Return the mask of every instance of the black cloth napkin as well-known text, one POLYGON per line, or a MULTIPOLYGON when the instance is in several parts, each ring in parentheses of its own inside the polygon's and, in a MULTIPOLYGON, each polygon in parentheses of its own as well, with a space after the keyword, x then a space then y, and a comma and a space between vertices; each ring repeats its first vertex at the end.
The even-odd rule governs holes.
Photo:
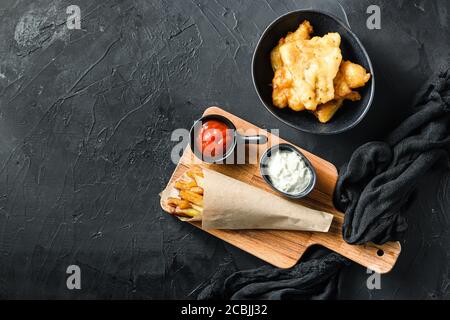
MULTIPOLYGON (((398 239, 407 227, 404 210, 418 179, 440 160, 448 166, 450 150, 450 70, 441 73, 420 91, 411 115, 405 120, 387 137, 386 141, 369 142, 358 148, 353 154, 349 162, 340 172, 334 198, 335 206, 345 213, 343 236, 346 241, 353 244, 360 244, 368 242, 382 243, 398 239)), ((199 299, 327 299, 335 297, 340 270, 349 262, 346 258, 321 248, 292 268, 287 270, 266 266, 251 270, 233 272, 229 269, 220 271, 209 281, 200 287, 199 299)))
POLYGON ((234 272, 229 268, 223 268, 213 276, 211 280, 207 285, 203 286, 197 299, 234 300, 269 300, 292 299, 328 299, 334 297, 337 292, 339 271, 345 265, 350 263, 347 259, 326 249, 318 248, 318 250, 313 250, 305 262, 300 263, 289 269, 281 269, 266 265, 262 267, 254 269, 234 272))
POLYGON ((343 237, 349 244, 363 244, 371 241, 380 244, 393 240, 398 240, 406 229, 407 225, 403 210, 416 186, 416 181, 425 174, 437 161, 442 160, 448 165, 450 145, 450 70, 438 75, 433 81, 421 90, 417 97, 413 113, 396 128, 387 138, 385 142, 369 142, 358 148, 353 154, 348 164, 341 170, 334 197, 335 206, 345 213, 343 229, 343 237))

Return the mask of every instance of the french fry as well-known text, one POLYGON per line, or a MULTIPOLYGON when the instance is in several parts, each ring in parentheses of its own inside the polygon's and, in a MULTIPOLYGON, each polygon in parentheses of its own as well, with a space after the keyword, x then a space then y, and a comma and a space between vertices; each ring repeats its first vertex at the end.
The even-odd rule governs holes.
POLYGON ((195 179, 195 175, 194 171, 190 170, 186 172, 186 175, 191 178, 194 179, 195 179))
POLYGON ((198 187, 203 187, 202 181, 203 175, 202 169, 198 167, 194 167, 192 168, 186 172, 186 175, 191 178, 194 179, 198 187))
POLYGON ((201 169, 202 168, 197 167, 193 167, 193 168, 186 172, 187 175, 192 178, 195 179, 195 176, 198 176, 203 178, 203 173, 201 169))
POLYGON ((196 184, 195 180, 192 180, 188 182, 180 181, 176 181, 175 184, 175 188, 179 189, 180 190, 188 190, 192 188, 197 186, 197 182, 196 184))
POLYGON ((182 190, 180 192, 180 196, 181 198, 190 202, 197 205, 202 206, 203 204, 203 197, 200 195, 190 191, 182 190))
POLYGON ((169 206, 173 207, 177 207, 181 209, 186 209, 191 208, 191 204, 187 201, 182 199, 176 198, 168 198, 167 203, 169 206))
POLYGON ((174 209, 170 211, 171 214, 178 217, 191 218, 193 218, 189 215, 178 211, 181 210, 185 210, 187 209, 182 209, 172 208, 174 209))
POLYGON ((193 187, 188 190, 197 194, 203 195, 203 188, 196 186, 197 187, 193 187))
POLYGON ((175 214, 176 208, 176 207, 169 206, 168 208, 168 212, 171 214, 175 214))
POLYGON ((203 184, 204 179, 203 174, 201 175, 194 175, 194 178, 196 182, 197 186, 202 187, 200 188, 204 188, 204 182, 203 184))
POLYGON ((203 207, 193 204, 192 203, 192 208, 200 212, 201 213, 203 213, 203 207))
POLYGON ((194 178, 198 187, 204 188, 203 179, 203 178, 199 176, 195 176, 195 178, 194 178))
POLYGON ((168 204, 170 213, 180 217, 192 218, 202 213, 203 211, 203 196, 204 190, 201 184, 198 183, 202 181, 203 174, 200 168, 196 167, 186 172, 186 176, 191 179, 184 179, 182 178, 175 182, 175 188, 178 189, 180 198, 168 198, 167 203, 168 204))
POLYGON ((182 209, 176 208, 175 210, 175 214, 189 217, 194 217, 200 213, 200 212, 196 210, 191 208, 192 209, 182 209))

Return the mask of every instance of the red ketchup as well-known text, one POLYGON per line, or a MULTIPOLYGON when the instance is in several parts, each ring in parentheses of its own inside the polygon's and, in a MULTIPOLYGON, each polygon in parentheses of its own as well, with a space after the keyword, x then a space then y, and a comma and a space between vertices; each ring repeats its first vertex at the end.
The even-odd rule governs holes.
POLYGON ((227 125, 220 121, 214 120, 209 120, 203 123, 197 138, 197 145, 200 150, 204 156, 214 158, 219 158, 223 156, 227 152, 228 148, 233 142, 233 135, 232 130, 227 125))

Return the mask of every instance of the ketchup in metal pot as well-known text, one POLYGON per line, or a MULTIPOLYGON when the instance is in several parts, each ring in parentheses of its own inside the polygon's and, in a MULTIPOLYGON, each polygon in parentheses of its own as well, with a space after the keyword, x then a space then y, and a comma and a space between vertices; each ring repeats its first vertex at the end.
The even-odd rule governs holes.
POLYGON ((224 155, 227 151, 229 146, 233 143, 233 134, 232 130, 224 123, 220 121, 214 120, 209 120, 203 123, 197 138, 197 146, 201 151, 204 156, 211 157, 220 157, 224 155))

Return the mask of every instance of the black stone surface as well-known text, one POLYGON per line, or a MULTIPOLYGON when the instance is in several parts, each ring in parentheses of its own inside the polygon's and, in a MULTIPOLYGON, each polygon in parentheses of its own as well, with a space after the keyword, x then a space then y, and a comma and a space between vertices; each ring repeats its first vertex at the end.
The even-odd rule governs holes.
MULTIPOLYGON (((371 57, 377 77, 375 102, 366 118, 354 130, 335 136, 317 136, 301 133, 280 123, 263 108, 252 86, 250 66, 253 49, 263 29, 275 18, 291 10, 304 7, 306 2, 289 0, 275 1, 206 1, 120 0, 102 1, 0 0, 0 298, 193 298, 192 291, 226 262, 244 268, 262 265, 262 261, 169 216, 160 210, 158 194, 168 180, 175 165, 170 160, 171 149, 176 143, 169 140, 175 128, 188 128, 208 105, 218 105, 262 127, 279 129, 283 137, 340 166, 348 159, 354 149, 364 142, 380 138, 406 116, 412 96, 429 75, 450 62, 449 20, 449 1, 398 1, 380 0, 342 1, 352 29, 359 37, 371 57), (68 30, 65 24, 67 5, 80 5, 83 30, 68 30), (72 264, 79 265, 82 271, 81 290, 67 290, 65 269, 72 264), (371 3, 381 7, 381 30, 368 30, 366 9, 371 3)), ((341 285, 341 298, 389 299, 394 298, 450 298, 449 171, 435 170, 419 183, 416 195, 408 210, 409 228, 398 263, 392 272, 381 276, 381 290, 367 290, 365 269, 355 264, 345 270, 341 285)))

